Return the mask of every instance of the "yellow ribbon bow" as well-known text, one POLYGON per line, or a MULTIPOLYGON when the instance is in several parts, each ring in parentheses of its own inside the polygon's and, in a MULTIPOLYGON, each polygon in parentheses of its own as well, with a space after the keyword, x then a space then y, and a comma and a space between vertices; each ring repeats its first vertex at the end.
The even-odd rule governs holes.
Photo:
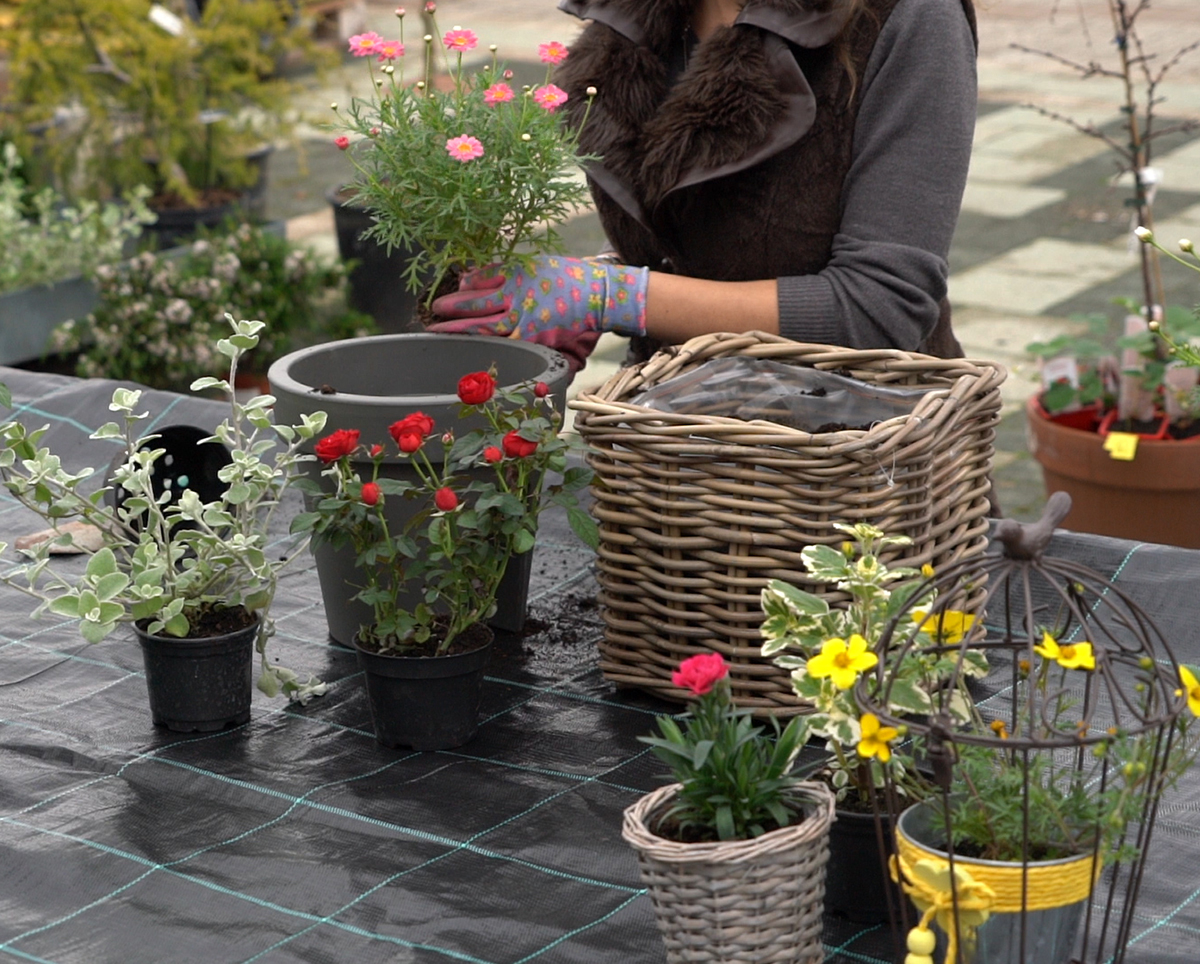
POLYGON ((957 962, 957 940, 961 929, 964 945, 973 944, 975 929, 986 922, 996 901, 996 894, 990 886, 977 880, 960 864, 955 864, 952 887, 949 862, 931 859, 920 859, 910 864, 898 855, 891 858, 892 878, 897 880, 922 914, 921 920, 909 933, 907 940, 908 952, 903 964, 934 964, 932 955, 937 941, 929 926, 935 918, 940 928, 947 936, 947 949, 944 959, 945 964, 957 962), (955 907, 957 903, 957 927, 955 924, 955 907))

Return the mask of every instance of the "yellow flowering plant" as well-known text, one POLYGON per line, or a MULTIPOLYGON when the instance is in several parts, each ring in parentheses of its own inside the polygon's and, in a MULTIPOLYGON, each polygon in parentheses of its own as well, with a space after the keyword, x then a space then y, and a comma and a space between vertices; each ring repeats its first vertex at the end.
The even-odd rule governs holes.
POLYGON ((969 613, 944 608, 931 615, 936 594, 932 586, 933 568, 889 567, 879 557, 886 551, 912 544, 908 537, 888 535, 871 524, 836 525, 848 538, 839 549, 823 545, 806 546, 801 557, 812 580, 832 585, 850 598, 844 606, 831 606, 826 599, 779 580, 772 580, 762 592, 762 654, 790 672, 795 694, 813 706, 815 711, 803 718, 804 738, 823 737, 829 752, 828 779, 840 802, 850 805, 851 790, 861 805, 868 805, 873 790, 882 786, 885 765, 898 789, 917 800, 929 792, 925 780, 892 748, 904 735, 901 728, 882 726, 875 715, 861 712, 853 692, 860 678, 880 662, 875 648, 886 625, 909 606, 919 639, 928 645, 915 647, 894 673, 888 710, 897 716, 922 715, 932 711, 934 687, 955 685, 947 704, 954 719, 965 721, 973 711, 964 678, 985 676, 989 666, 982 651, 965 649, 960 673, 956 676, 957 652, 939 653, 932 651, 969 639, 976 619, 969 613))

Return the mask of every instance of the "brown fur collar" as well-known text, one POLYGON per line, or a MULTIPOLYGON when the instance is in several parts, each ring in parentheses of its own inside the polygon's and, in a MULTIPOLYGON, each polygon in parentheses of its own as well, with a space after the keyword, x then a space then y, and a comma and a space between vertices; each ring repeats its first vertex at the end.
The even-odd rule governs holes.
POLYGON ((602 156, 601 166, 591 172, 595 180, 644 225, 668 192, 747 168, 795 143, 812 127, 816 100, 786 42, 817 48, 827 44, 844 26, 844 0, 750 0, 733 26, 719 29, 695 48, 679 81, 669 91, 665 58, 687 27, 694 0, 562 0, 562 9, 594 21, 582 34, 555 79, 569 91, 573 118, 581 119, 588 86, 599 90, 580 141, 583 151, 602 156))

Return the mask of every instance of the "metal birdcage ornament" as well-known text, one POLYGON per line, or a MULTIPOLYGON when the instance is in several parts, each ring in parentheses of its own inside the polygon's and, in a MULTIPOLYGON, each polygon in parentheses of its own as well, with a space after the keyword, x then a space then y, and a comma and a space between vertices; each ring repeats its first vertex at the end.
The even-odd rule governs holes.
POLYGON ((909 753, 932 783, 930 798, 906 807, 885 767, 883 801, 896 825, 891 872, 908 898, 899 914, 912 964, 1123 964, 1160 797, 1168 782, 1191 762, 1186 728, 1191 716, 1182 686, 1193 688, 1154 622, 1124 592, 1081 564, 1043 555, 1055 527, 1069 511, 1070 498, 1059 492, 1036 525, 1000 521, 995 532, 1003 551, 944 569, 916 592, 889 624, 876 648, 881 660, 870 678, 860 678, 854 691, 860 709, 899 731, 896 753, 909 753), (891 690, 902 662, 910 669, 915 663, 929 666, 933 696, 928 716, 915 719, 888 714, 891 690), (982 615, 965 634, 939 632, 952 619, 963 620, 952 606, 985 585, 982 615), (962 663, 967 650, 985 652, 989 666, 986 678, 970 681, 962 663), (966 689, 975 700, 968 724, 955 723, 949 702, 966 689))

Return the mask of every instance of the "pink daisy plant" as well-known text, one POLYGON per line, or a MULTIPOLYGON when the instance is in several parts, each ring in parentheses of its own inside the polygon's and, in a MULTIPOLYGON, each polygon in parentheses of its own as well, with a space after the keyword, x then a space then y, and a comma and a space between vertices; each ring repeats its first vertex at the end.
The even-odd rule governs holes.
POLYGON ((446 33, 443 38, 443 43, 448 50, 459 51, 466 51, 474 49, 478 43, 477 35, 469 30, 455 29, 446 33))
POLYGON ((378 45, 382 42, 383 38, 375 32, 367 32, 350 37, 348 42, 350 51, 356 57, 368 56, 377 52, 378 45))
POLYGON ((565 91, 553 84, 548 84, 536 89, 533 93, 533 100, 540 106, 551 113, 568 100, 568 95, 565 91))
POLYGON ((464 135, 450 139, 446 143, 446 149, 450 156, 461 163, 465 163, 482 156, 484 152, 484 147, 478 139, 468 135, 464 135))
POLYGON ((393 61, 405 55, 405 46, 399 40, 383 40, 378 43, 374 51, 378 56, 379 62, 389 61, 393 61))
POLYGON ((492 105, 512 101, 515 95, 513 89, 506 83, 498 82, 487 88, 483 93, 483 98, 486 104, 492 105))
POLYGON ((556 41, 552 41, 547 43, 538 44, 538 52, 539 58, 543 63, 556 66, 561 64, 567 57, 569 52, 567 47, 561 43, 556 41))

